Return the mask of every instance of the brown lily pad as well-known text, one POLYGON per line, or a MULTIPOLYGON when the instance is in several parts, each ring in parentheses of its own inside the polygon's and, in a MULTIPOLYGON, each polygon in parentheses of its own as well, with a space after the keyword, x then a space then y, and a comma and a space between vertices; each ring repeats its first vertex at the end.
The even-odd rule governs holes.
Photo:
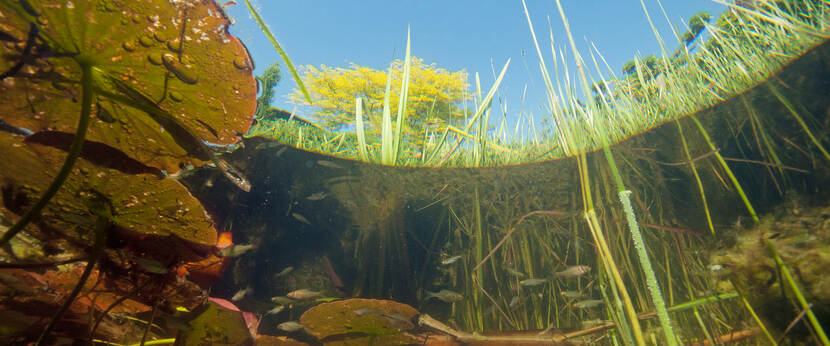
POLYGON ((418 311, 408 305, 388 300, 383 300, 354 298, 317 305, 304 313, 299 322, 306 327, 306 332, 321 340, 327 345, 364 345, 370 342, 379 345, 404 345, 411 344, 417 341, 413 335, 405 331, 413 327, 411 320, 418 315, 418 311))
MULTIPOLYGON (((201 205, 178 181, 168 178, 160 178, 153 174, 126 174, 116 169, 102 168, 80 158, 67 179, 54 198, 42 212, 35 226, 29 226, 29 230, 41 238, 55 237, 68 239, 81 248, 91 246, 97 218, 104 217, 111 222, 110 242, 126 244, 141 258, 159 260, 168 266, 178 261, 201 259, 216 243, 217 235, 210 219, 201 205)), ((3 192, 1 198, 4 216, 14 221, 32 205, 52 180, 65 156, 63 151, 40 145, 23 143, 20 137, 0 132, 0 149, 4 154, 4 159, 0 161, 0 187, 3 192)))
POLYGON ((253 343, 253 339, 251 335, 241 312, 227 309, 213 302, 208 302, 192 312, 191 317, 188 323, 191 329, 180 332, 176 341, 176 345, 249 345, 253 343))
POLYGON ((0 112, 7 123, 36 132, 44 131, 75 132, 80 112, 81 64, 91 65, 95 95, 87 139, 114 147, 146 165, 174 172, 187 165, 198 165, 210 159, 203 142, 225 145, 236 142, 238 135, 245 132, 250 124, 255 107, 256 84, 252 73, 253 65, 243 44, 228 33, 229 20, 213 0, 106 0, 92 1, 28 0, 0 2, 0 33, 4 38, 0 44, 0 72, 4 77, 0 83, 0 112))

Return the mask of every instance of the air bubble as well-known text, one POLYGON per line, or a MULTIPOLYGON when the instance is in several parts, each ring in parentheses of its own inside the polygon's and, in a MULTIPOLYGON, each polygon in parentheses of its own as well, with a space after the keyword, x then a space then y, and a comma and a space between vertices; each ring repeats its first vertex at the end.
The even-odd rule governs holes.
POLYGON ((179 38, 175 38, 167 41, 167 48, 174 52, 179 53, 181 52, 181 48, 182 46, 179 38))
POLYGON ((129 41, 122 43, 122 46, 125 50, 129 52, 133 52, 136 48, 134 43, 129 41))
POLYGON ((150 47, 154 45, 153 39, 147 36, 143 36, 139 38, 139 42, 142 46, 146 47, 150 47))
POLYGON ((241 70, 248 70, 249 68, 247 59, 243 57, 239 57, 235 59, 234 59, 233 63, 235 67, 241 70))
POLYGON ((183 95, 180 93, 176 91, 170 91, 169 94, 170 98, 174 101, 178 102, 182 102, 183 100, 183 95))
POLYGON ((152 53, 148 55, 148 59, 151 64, 156 65, 162 65, 163 63, 163 59, 160 53, 152 53))

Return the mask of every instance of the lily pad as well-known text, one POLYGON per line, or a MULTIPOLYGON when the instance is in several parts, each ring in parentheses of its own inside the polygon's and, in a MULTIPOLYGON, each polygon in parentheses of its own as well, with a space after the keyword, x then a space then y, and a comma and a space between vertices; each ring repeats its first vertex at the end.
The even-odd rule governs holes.
POLYGON ((0 73, 4 74, 0 87, 0 112, 7 123, 36 132, 45 131, 75 132, 80 111, 81 63, 92 66, 95 97, 87 138, 118 149, 140 162, 172 173, 187 165, 198 165, 210 159, 203 142, 225 145, 233 143, 249 128, 255 108, 256 83, 252 74, 253 64, 243 44, 228 33, 229 20, 215 1, 201 0, 123 0, 76 1, 54 0, 0 1, 0 33, 4 38, 0 46, 0 73))
POLYGON ((175 345, 249 345, 253 343, 253 339, 246 324, 241 312, 227 309, 213 302, 208 302, 191 313, 192 317, 188 324, 192 329, 180 332, 175 345))
POLYGON ((305 326, 307 332, 321 340, 327 345, 364 345, 370 343, 380 345, 407 345, 417 342, 416 338, 405 330, 412 327, 411 322, 414 317, 418 315, 418 311, 408 305, 388 300, 383 300, 354 298, 317 305, 304 313, 299 321, 305 326))
MULTIPOLYGON (((111 223, 110 243, 129 247, 131 252, 144 259, 157 260, 171 266, 180 261, 202 259, 216 243, 217 237, 211 221, 200 203, 178 181, 168 178, 160 178, 154 174, 127 174, 115 169, 98 166, 80 158, 66 181, 55 197, 43 211, 35 226, 29 226, 29 230, 41 238, 58 237, 68 239, 80 248, 91 246, 96 217, 107 217, 111 223)), ((49 183, 63 160, 64 152, 47 146, 23 143, 19 136, 0 132, 0 149, 4 154, 4 159, 0 161, 0 187, 3 193, 1 198, 3 214, 13 222, 30 207, 49 183)))

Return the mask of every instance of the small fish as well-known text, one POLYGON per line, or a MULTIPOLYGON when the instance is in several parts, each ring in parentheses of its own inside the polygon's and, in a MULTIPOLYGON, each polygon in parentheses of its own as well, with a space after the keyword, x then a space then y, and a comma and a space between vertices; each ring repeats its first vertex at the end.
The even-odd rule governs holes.
POLYGON ((582 309, 595 307, 603 303, 603 301, 601 300, 597 300, 591 299, 593 300, 584 300, 574 303, 573 306, 575 308, 582 309))
POLYGON ((357 316, 364 316, 370 314, 378 314, 382 313, 379 310, 371 308, 365 307, 353 311, 353 313, 357 316))
POLYGON ((292 266, 288 266, 275 275, 275 277, 281 277, 286 275, 290 273, 294 269, 292 266))
POLYGON ((427 299, 436 298, 444 302, 450 303, 454 303, 463 299, 464 297, 460 294, 450 290, 443 289, 438 292, 434 292, 426 291, 427 295, 427 299))
POLYGON ((281 296, 271 297, 271 301, 278 304, 283 305, 288 305, 292 304, 296 301, 292 299, 287 297, 281 296))
POLYGON ((252 244, 238 244, 240 245, 235 245, 221 249, 219 253, 221 257, 235 257, 240 256, 251 250, 255 249, 255 246, 252 244))
POLYGON ((504 268, 508 273, 517 277, 524 277, 525 274, 514 269, 510 267, 505 266, 504 268))
POLYGON ((578 277, 583 275, 589 273, 591 268, 586 265, 578 265, 574 266, 571 266, 562 271, 556 273, 556 275, 565 278, 569 278, 578 277))
POLYGON ((277 306, 267 312, 266 311, 266 315, 271 314, 277 314, 284 310, 285 309, 285 305, 277 305, 277 306))
POLYGON ((284 146, 276 152, 276 157, 281 157, 283 153, 284 154, 288 147, 286 146, 284 146))
POLYGON ((137 265, 143 270, 148 273, 157 274, 165 274, 169 272, 168 267, 156 260, 137 257, 133 257, 132 259, 135 263, 137 265))
POLYGON ((321 296, 322 292, 309 290, 310 289, 299 289, 286 294, 286 297, 297 300, 302 300, 315 298, 321 296))
POLYGON ((545 279, 541 279, 535 278, 533 279, 526 279, 519 282, 521 286, 526 286, 531 287, 540 285, 545 283, 548 281, 545 279))
POLYGON ((462 256, 460 255, 456 255, 443 260, 441 263, 443 264, 441 265, 450 265, 454 263, 459 260, 462 256))
POLYGON ((290 214, 299 221, 306 224, 311 225, 313 224, 307 219, 307 218, 300 214, 295 212, 290 214))
POLYGON ((509 303, 508 307, 512 310, 514 310, 518 308, 521 304, 522 303, 522 299, 518 296, 514 296, 509 303))
POLYGON ((577 291, 563 291, 559 293, 563 296, 563 297, 573 299, 583 297, 583 294, 577 291))
POLYGON ((312 193, 312 194, 305 198, 308 200, 311 201, 316 201, 321 200, 327 197, 327 195, 326 193, 321 191, 321 192, 312 193))
POLYGON ((247 287, 247 288, 240 290, 233 295, 231 299, 231 301, 236 302, 242 300, 246 296, 251 293, 252 293, 253 289, 251 287, 247 287))
POLYGON ((319 165, 328 168, 340 169, 343 168, 343 167, 333 162, 324 160, 318 160, 317 163, 319 165))
POLYGON ((288 321, 286 322, 280 323, 277 327, 278 329, 289 333, 299 331, 304 329, 305 327, 301 324, 299 322, 293 321, 288 321))
POLYGON ((380 315, 389 322, 390 326, 396 329, 411 329, 415 327, 412 321, 399 314, 395 313, 383 313, 380 315))

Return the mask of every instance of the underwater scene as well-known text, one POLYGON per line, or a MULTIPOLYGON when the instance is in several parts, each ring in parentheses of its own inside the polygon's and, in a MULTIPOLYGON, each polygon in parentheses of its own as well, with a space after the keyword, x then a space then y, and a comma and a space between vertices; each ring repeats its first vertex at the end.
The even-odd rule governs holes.
POLYGON ((830 143, 830 0, 629 0, 615 22, 589 22, 590 6, 612 6, 613 1, 527 0, 480 2, 300 2, 184 0, 0 0, 0 345, 830 345, 830 143), (465 34, 481 50, 440 62, 441 35, 418 35, 445 24, 437 12, 471 6, 505 14, 495 30, 521 35, 521 43, 465 34), (354 38, 354 51, 315 41, 325 31, 336 41, 361 33, 387 32, 396 45, 369 52, 371 37, 354 38), (648 37, 629 37, 607 53, 582 30, 589 27, 630 36, 629 25, 645 28, 648 37), (299 26, 329 12, 343 32, 299 26), (359 14, 392 17, 389 28, 346 20, 359 14), (295 13, 275 15, 275 6, 295 6, 295 13))

